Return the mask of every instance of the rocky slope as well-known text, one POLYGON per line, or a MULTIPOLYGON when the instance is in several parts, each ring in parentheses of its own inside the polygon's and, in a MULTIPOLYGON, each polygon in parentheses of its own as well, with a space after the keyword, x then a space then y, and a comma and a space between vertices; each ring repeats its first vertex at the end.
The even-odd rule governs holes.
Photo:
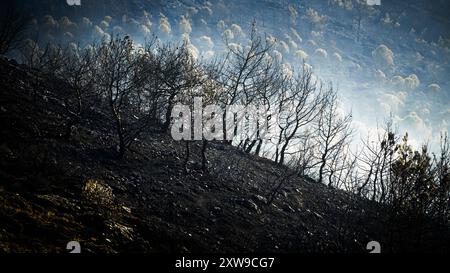
POLYGON ((218 143, 211 144, 207 152, 210 168, 208 173, 201 172, 198 163, 200 159, 200 146, 194 143, 188 176, 183 173, 184 144, 175 141, 157 128, 149 129, 144 138, 140 139, 124 159, 118 160, 113 148, 115 139, 112 128, 105 123, 107 112, 99 108, 91 109, 86 120, 74 129, 71 139, 61 137, 66 119, 62 100, 55 99, 69 88, 61 82, 27 70, 14 62, 2 59, 0 63, 0 122, 2 130, 0 137, 0 252, 66 252, 66 243, 73 240, 79 241, 84 252, 104 253, 129 252, 163 253, 172 252, 216 253, 247 252, 364 252, 368 241, 379 240, 386 251, 442 251, 447 248, 443 234, 421 232, 420 240, 415 237, 418 230, 412 226, 402 226, 398 220, 395 227, 389 227, 386 211, 378 205, 338 190, 330 189, 307 178, 293 176, 285 180, 272 203, 267 202, 289 170, 278 166, 269 160, 248 155, 230 146, 218 143))

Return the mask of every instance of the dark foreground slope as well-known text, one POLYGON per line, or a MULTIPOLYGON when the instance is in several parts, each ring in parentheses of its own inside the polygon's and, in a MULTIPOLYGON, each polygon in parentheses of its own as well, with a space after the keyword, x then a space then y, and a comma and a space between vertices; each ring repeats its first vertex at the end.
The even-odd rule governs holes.
POLYGON ((56 99, 59 92, 66 92, 64 84, 52 79, 37 76, 37 72, 30 73, 12 62, 0 60, 0 252, 65 252, 67 241, 78 240, 84 252, 321 252, 365 252, 366 243, 373 240, 379 241, 385 251, 417 250, 428 251, 445 251, 447 244, 443 233, 428 232, 397 220, 393 227, 384 209, 375 204, 296 176, 284 183, 272 204, 268 205, 267 200, 288 170, 277 166, 268 160, 247 155, 230 146, 219 144, 212 144, 207 151, 210 173, 203 173, 198 169, 199 148, 195 143, 189 176, 183 173, 184 144, 173 141, 168 135, 152 128, 121 161, 115 157, 113 129, 105 124, 106 112, 99 108, 90 110, 89 118, 75 128, 70 139, 61 138, 67 121, 62 101, 56 99))

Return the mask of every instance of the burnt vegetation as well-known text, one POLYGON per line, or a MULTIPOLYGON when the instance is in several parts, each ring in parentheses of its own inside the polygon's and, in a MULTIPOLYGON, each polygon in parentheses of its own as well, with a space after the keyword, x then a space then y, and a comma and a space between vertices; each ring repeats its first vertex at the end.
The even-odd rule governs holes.
MULTIPOLYGON (((87 251, 97 252, 144 251, 235 251, 364 252, 367 241, 381 241, 384 251, 448 251, 450 205, 450 154, 448 137, 443 134, 440 151, 433 155, 425 145, 417 151, 408 143, 408 136, 398 136, 389 120, 377 136, 361 140, 360 151, 352 153, 349 146, 355 135, 351 126, 352 115, 339 113, 338 91, 314 78, 312 72, 300 64, 294 75, 287 75, 276 59, 270 57, 271 46, 253 27, 248 44, 239 49, 229 47, 221 60, 206 61, 192 57, 186 44, 162 44, 155 39, 138 48, 129 36, 119 36, 82 48, 75 46, 40 45, 35 41, 22 41, 20 64, 6 59, 1 59, 1 89, 0 186, 2 234, 0 238, 0 249, 6 252, 27 251, 64 251, 65 243, 75 238, 82 241, 87 251), (223 121, 227 118, 225 106, 238 103, 247 107, 257 101, 279 118, 266 117, 267 127, 277 133, 267 140, 236 135, 234 140, 174 141, 170 136, 173 108, 179 103, 193 105, 193 97, 201 97, 204 105, 215 104, 223 109, 223 121)), ((0 48, 10 48, 16 40, 8 38, 0 48)), ((268 132, 259 128, 255 134, 261 136, 268 132)), ((223 127, 222 135, 233 134, 223 127)))

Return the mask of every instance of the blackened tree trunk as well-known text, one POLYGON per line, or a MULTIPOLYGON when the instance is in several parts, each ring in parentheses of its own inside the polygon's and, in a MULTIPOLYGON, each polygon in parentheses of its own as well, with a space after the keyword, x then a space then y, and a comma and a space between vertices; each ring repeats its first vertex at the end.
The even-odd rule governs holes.
POLYGON ((202 147, 202 171, 205 172, 208 170, 207 161, 206 153, 208 141, 207 140, 203 140, 202 147))

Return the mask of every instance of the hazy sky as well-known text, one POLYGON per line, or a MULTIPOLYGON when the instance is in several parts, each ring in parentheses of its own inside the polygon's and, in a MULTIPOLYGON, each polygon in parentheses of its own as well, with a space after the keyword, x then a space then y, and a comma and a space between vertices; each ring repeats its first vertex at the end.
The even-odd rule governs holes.
POLYGON ((256 20, 261 34, 277 41, 272 56, 281 60, 285 65, 286 73, 297 70, 304 61, 313 68, 319 78, 334 85, 339 90, 342 112, 353 111, 354 125, 363 136, 375 128, 388 116, 392 115, 401 133, 408 130, 415 143, 427 142, 436 146, 441 131, 449 130, 450 118, 450 76, 450 24, 447 15, 450 5, 448 1, 381 0, 381 6, 369 7, 354 0, 310 0, 306 1, 268 0, 221 0, 199 1, 187 0, 157 1, 140 0, 132 1, 113 1, 81 0, 81 6, 70 6, 63 0, 32 1, 17 1, 33 15, 34 23, 30 30, 30 37, 39 37, 39 43, 74 43, 83 46, 94 39, 99 40, 113 33, 128 33, 140 43, 149 35, 155 34, 162 40, 189 41, 191 53, 198 58, 210 58, 223 53, 224 36, 235 46, 241 46, 246 40, 251 21, 256 20))

